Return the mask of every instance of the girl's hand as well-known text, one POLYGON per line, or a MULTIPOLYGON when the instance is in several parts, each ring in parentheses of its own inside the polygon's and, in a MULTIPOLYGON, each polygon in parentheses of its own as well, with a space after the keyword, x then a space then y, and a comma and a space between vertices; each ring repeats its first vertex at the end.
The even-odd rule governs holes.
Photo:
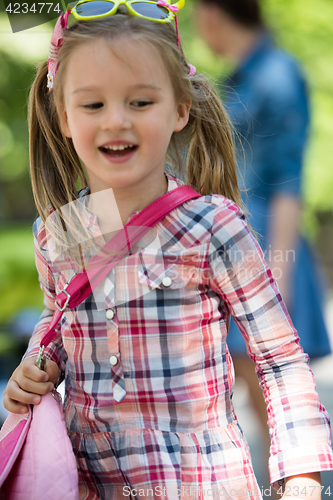
POLYGON ((54 384, 58 381, 59 373, 59 368, 55 362, 46 359, 45 371, 40 370, 36 365, 37 356, 26 358, 16 369, 10 378, 4 393, 3 400, 4 407, 9 411, 13 413, 27 413, 27 404, 32 404, 36 405, 40 403, 41 395, 51 392, 54 388, 54 384))

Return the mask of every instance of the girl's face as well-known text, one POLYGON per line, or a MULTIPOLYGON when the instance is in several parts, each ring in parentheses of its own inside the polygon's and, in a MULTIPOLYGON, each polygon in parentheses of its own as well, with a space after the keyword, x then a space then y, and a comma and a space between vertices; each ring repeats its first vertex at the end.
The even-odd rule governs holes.
POLYGON ((177 103, 175 99, 173 89, 163 61, 155 49, 123 39, 119 40, 115 52, 110 44, 101 38, 82 44, 73 50, 68 60, 64 81, 64 104, 59 107, 59 116, 62 129, 66 136, 72 138, 75 149, 86 168, 92 192, 110 188, 121 190, 142 191, 155 184, 164 181, 164 166, 167 149, 173 132, 182 130, 188 121, 190 104, 177 103))

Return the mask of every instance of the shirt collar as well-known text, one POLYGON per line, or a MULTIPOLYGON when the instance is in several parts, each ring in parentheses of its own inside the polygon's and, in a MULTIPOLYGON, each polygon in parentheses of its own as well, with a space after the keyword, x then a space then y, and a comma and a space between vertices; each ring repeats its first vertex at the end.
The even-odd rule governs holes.
MULTIPOLYGON (((91 229, 95 234, 100 233, 97 216, 88 211, 87 206, 87 200, 86 196, 90 194, 90 188, 91 187, 87 186, 80 190, 78 194, 79 200, 82 200, 83 206, 82 214, 83 220, 86 225, 86 227, 91 229)), ((184 183, 179 179, 172 175, 165 173, 168 183, 168 187, 166 192, 171 191, 184 183)), ((139 210, 131 213, 127 222, 129 222, 133 217, 139 213, 139 210)))

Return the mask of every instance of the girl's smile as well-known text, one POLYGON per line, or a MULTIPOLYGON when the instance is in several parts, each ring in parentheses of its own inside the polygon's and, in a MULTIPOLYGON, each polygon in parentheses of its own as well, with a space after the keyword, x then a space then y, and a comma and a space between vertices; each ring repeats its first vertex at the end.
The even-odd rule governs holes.
POLYGON ((132 144, 130 144, 125 141, 111 141, 111 142, 101 146, 99 148, 102 154, 104 154, 107 160, 113 163, 122 163, 128 161, 137 150, 139 146, 132 144))
POLYGON ((60 107, 59 112, 62 129, 66 136, 71 137, 75 148, 87 171, 92 192, 112 188, 117 199, 129 198, 138 202, 133 208, 138 209, 143 208, 141 201, 143 194, 149 203, 164 193, 165 187, 164 169, 166 154, 172 134, 184 128, 188 121, 189 105, 176 102, 172 85, 161 56, 152 48, 144 44, 134 44, 129 40, 109 43, 100 38, 80 45, 70 54, 64 84, 64 104, 60 107))

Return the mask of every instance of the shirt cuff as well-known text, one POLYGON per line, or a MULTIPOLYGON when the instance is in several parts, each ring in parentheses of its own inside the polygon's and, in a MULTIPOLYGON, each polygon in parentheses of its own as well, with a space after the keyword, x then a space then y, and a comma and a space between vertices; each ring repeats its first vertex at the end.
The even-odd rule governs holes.
POLYGON ((331 446, 328 444, 311 444, 308 446, 296 447, 284 452, 281 452, 269 458, 269 468, 272 486, 277 490, 279 489, 278 480, 283 478, 308 473, 333 470, 333 452, 331 446))

